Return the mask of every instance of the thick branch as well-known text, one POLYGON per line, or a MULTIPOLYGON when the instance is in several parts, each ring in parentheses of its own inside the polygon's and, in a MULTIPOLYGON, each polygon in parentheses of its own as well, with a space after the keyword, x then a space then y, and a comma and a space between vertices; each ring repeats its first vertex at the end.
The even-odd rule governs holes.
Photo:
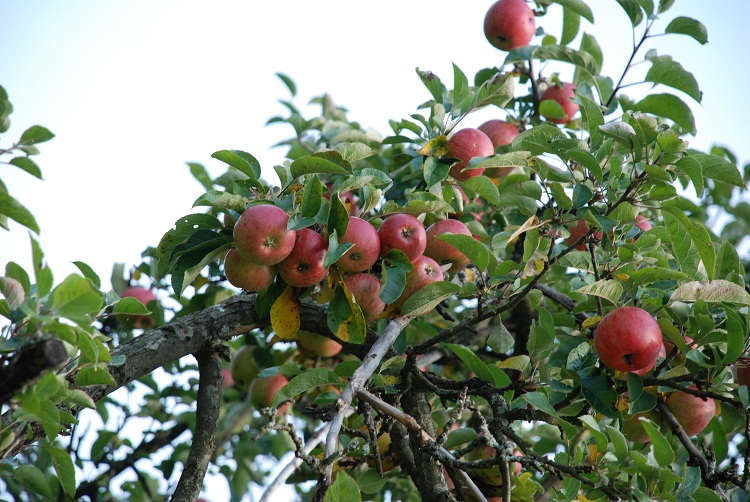
POLYGON ((196 354, 200 375, 197 399, 196 424, 189 454, 176 489, 172 498, 173 502, 191 502, 196 500, 201 490, 206 472, 215 447, 215 436, 219 414, 222 392, 221 358, 218 352, 210 344, 196 354))
POLYGON ((55 338, 44 338, 38 341, 30 343, 21 347, 14 355, 7 365, 0 367, 0 405, 9 401, 16 393, 32 383, 44 373, 55 369, 67 359, 67 354, 63 343, 55 338))

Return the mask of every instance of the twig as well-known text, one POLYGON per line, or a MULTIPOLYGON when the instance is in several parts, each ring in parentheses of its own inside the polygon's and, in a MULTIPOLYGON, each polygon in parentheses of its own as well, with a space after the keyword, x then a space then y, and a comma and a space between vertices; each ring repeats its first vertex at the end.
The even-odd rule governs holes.
MULTIPOLYGON (((661 415, 671 430, 683 445, 693 461, 697 464, 701 471, 702 477, 704 481, 708 481, 710 476, 710 466, 708 461, 702 453, 697 448, 677 420, 665 402, 658 400, 657 406, 661 415)), ((708 488, 714 488, 710 486, 708 488)))
MULTIPOLYGON (((365 385, 367 381, 377 368, 386 353, 392 346, 398 336, 407 325, 410 320, 406 317, 400 316, 392 319, 387 323, 382 333, 363 360, 362 364, 353 374, 348 385, 336 402, 336 411, 326 438, 325 457, 329 458, 336 452, 338 437, 345 415, 351 408, 352 399, 365 385)), ((330 486, 332 481, 333 467, 332 463, 327 466, 324 480, 325 486, 330 486)))

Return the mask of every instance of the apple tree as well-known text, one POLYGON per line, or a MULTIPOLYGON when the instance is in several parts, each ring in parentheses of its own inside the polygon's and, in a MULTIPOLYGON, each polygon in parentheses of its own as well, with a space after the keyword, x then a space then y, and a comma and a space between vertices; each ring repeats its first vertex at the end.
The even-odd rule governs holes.
MULTIPOLYGON (((619 75, 602 75, 603 53, 596 39, 580 28, 594 16, 584 0, 501 0, 489 5, 483 31, 503 62, 469 77, 454 63, 452 76, 417 68, 425 99, 390 122, 391 130, 381 134, 352 120, 327 94, 314 100, 321 112, 312 118, 299 111, 294 80, 279 73, 292 97, 281 101, 287 112, 268 121, 287 130, 286 159, 269 182, 252 153, 231 148, 213 153, 227 171, 214 178, 197 162, 188 166, 205 191, 133 268, 115 264, 109 292, 91 267, 78 261, 79 272, 56 282, 45 261, 33 215, 0 183, 0 225, 10 218, 31 230, 33 271, 8 261, 0 278, 0 313, 8 320, 0 333, 0 392, 2 408, 0 486, 18 500, 194 500, 216 476, 226 478, 233 501, 262 486, 265 501, 293 492, 304 500, 701 500, 747 500, 750 483, 750 383, 748 258, 736 250, 750 230, 750 207, 741 196, 750 177, 727 148, 692 149, 686 140, 697 131, 691 107, 702 100, 698 81, 681 63, 642 44, 664 34, 698 46, 708 42, 705 27, 696 19, 669 15, 675 0, 617 0, 633 27, 634 49, 619 75), (475 128, 467 125, 475 111, 490 108, 497 116, 475 128), (548 24, 547 9, 562 9, 562 26, 548 24)), ((40 177, 37 145, 53 137, 44 127, 33 126, 0 152, 4 162, 40 177)), ((0 89, 0 132, 7 132, 12 106, 0 89)))

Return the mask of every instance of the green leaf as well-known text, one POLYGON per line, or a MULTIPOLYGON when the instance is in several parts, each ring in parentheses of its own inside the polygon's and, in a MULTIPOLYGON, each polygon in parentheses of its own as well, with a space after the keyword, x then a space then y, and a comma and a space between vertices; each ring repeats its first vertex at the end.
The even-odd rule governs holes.
POLYGON ((345 293, 344 288, 337 288, 334 294, 334 298, 330 301, 327 316, 327 323, 330 330, 340 339, 347 342, 357 344, 364 342, 367 328, 363 313, 360 307, 355 301, 353 295, 345 293))
POLYGON ((17 280, 11 277, 0 276, 0 292, 6 299, 9 310, 13 311, 19 308, 24 303, 26 295, 23 285, 17 280))
POLYGON ((579 96, 581 103, 580 109, 582 118, 584 125, 593 138, 600 134, 600 127, 605 123, 603 113, 599 105, 588 97, 583 96, 579 96))
POLYGON ((727 337, 726 352, 722 361, 724 365, 729 365, 735 362, 743 355, 745 342, 745 336, 747 329, 743 318, 735 311, 731 309, 726 309, 727 321, 727 327, 726 331, 727 337))
POLYGON ((478 241, 472 236, 457 234, 446 234, 438 235, 438 239, 445 241, 463 253, 480 272, 488 269, 493 271, 497 264, 497 260, 491 250, 484 244, 478 241))
POLYGON ((553 152, 551 145, 554 139, 564 138, 568 137, 557 127, 549 125, 541 125, 527 130, 521 133, 513 140, 512 145, 513 150, 526 150, 530 151, 532 155, 538 155, 553 152))
POLYGON ((411 271, 413 267, 406 256, 399 250, 391 250, 385 258, 382 277, 382 285, 380 295, 381 300, 388 305, 394 302, 399 298, 403 291, 406 283, 406 274, 411 271))
POLYGON ((343 236, 346 232, 349 221, 349 212, 341 199, 337 196, 332 196, 330 201, 328 218, 327 221, 327 229, 331 232, 335 231, 339 235, 343 236))
POLYGON ((454 84, 452 100, 453 104, 451 111, 451 113, 454 118, 460 116, 463 112, 467 110, 472 99, 471 93, 471 89, 469 85, 468 79, 462 70, 453 62, 454 84))
POLYGON ((592 200, 593 196, 593 192, 584 182, 580 182, 575 185, 573 191, 572 205, 573 209, 579 209, 585 205, 592 200))
POLYGON ((654 114, 659 117, 663 117, 671 120, 691 134, 696 135, 695 120, 693 114, 689 107, 679 98, 671 94, 651 94, 634 105, 634 109, 641 112, 654 114))
POLYGON ((81 261, 75 261, 73 262, 76 266, 83 274, 86 278, 90 280, 96 288, 101 288, 101 281, 98 275, 89 265, 81 261))
POLYGON ((53 466, 57 474, 58 479, 68 497, 73 497, 76 492, 76 474, 72 458, 64 449, 54 446, 47 446, 43 448, 51 456, 53 466))
POLYGON ((90 281, 80 275, 72 274, 65 278, 52 292, 52 307, 60 316, 75 320, 85 319, 99 311, 103 304, 103 298, 101 292, 94 288, 90 281))
POLYGON ((464 364, 480 378, 494 385, 495 381, 492 372, 485 363, 481 360, 477 354, 468 347, 462 345, 446 343, 442 345, 449 350, 458 356, 464 364))
POLYGON ((529 356, 537 361, 547 357, 554 347, 555 335, 555 325, 554 320, 550 312, 545 309, 538 309, 539 318, 532 320, 527 346, 529 356))
POLYGON ((610 440, 614 447, 616 457, 619 462, 623 462, 626 459, 628 452, 627 440, 621 432, 613 427, 609 426, 605 426, 608 433, 610 440))
POLYGON ((514 79, 511 73, 502 73, 498 72, 492 77, 483 82, 475 92, 472 104, 470 108, 473 109, 493 105, 497 107, 502 108, 506 106, 514 96, 514 79))
POLYGON ((504 354, 514 347, 515 341, 513 337, 498 317, 495 322, 496 322, 495 326, 487 341, 487 345, 492 349, 492 351, 500 354, 504 354))
POLYGON ((563 28, 560 40, 560 45, 566 45, 573 41, 578 34, 580 27, 580 20, 581 16, 575 11, 568 9, 564 9, 563 14, 563 28))
POLYGON ((211 190, 213 187, 213 182, 210 177, 204 166, 201 164, 193 162, 185 162, 188 166, 193 177, 207 190, 211 190))
POLYGON ((623 286, 618 280, 604 279, 582 287, 575 290, 574 291, 578 293, 591 295, 603 298, 609 301, 615 305, 619 305, 623 291, 623 286))
POLYGON ((5 216, 28 228, 38 235, 40 230, 33 214, 24 206, 14 198, 6 191, 0 190, 0 216, 5 216))
POLYGON ((5 269, 5 275, 16 280, 21 284, 26 295, 28 295, 31 290, 31 282, 28 274, 21 266, 16 263, 11 261, 6 264, 5 269))
POLYGON ((698 102, 701 102, 702 96, 698 83, 693 74, 684 69, 681 64, 669 58, 660 58, 651 60, 652 66, 646 74, 645 81, 654 83, 654 86, 660 84, 668 86, 681 91, 687 94, 698 102))
POLYGON ((733 185, 743 189, 744 185, 741 174, 736 165, 718 156, 708 154, 696 153, 682 158, 676 162, 677 166, 684 169, 687 173, 694 172, 699 169, 703 177, 712 179, 733 185))
POLYGON ((334 149, 339 152, 344 160, 350 163, 367 158, 376 154, 377 152, 367 145, 360 142, 341 142, 333 146, 334 149))
MULTIPOLYGON (((533 59, 546 60, 553 60, 571 64, 594 76, 598 71, 598 64, 592 55, 587 52, 581 51, 562 45, 544 45, 533 48, 533 59)), ((514 49, 506 58, 505 64, 520 62, 518 55, 514 49)))
POLYGON ((694 502, 723 502, 723 499, 713 490, 707 487, 699 486, 692 494, 690 499, 694 502))
POLYGON ((617 392, 612 386, 604 374, 600 373, 581 377, 581 387, 587 402, 599 413, 611 418, 619 418, 619 414, 615 409, 618 398, 617 392))
POLYGON ((629 399, 628 406, 628 412, 631 414, 635 414, 651 410, 656 407, 657 401, 656 396, 646 391, 644 391, 642 379, 637 375, 631 372, 627 374, 627 382, 629 399))
POLYGON ((461 286, 452 282, 444 281, 438 281, 433 283, 429 284, 408 297, 401 309, 402 315, 410 317, 417 317, 422 315, 431 311, 444 300, 456 294, 461 290, 461 286))
POLYGON ((248 153, 240 150, 221 150, 212 154, 212 158, 217 159, 235 168, 252 179, 258 180, 261 176, 261 168, 259 163, 255 157, 248 153))
POLYGON ((36 125, 27 129, 22 135, 19 142, 20 145, 28 146, 37 144, 51 140, 55 136, 49 130, 41 126, 36 125))
POLYGON ((232 243, 231 237, 206 229, 197 229, 186 242, 176 247, 172 253, 171 280, 174 291, 179 295, 188 287, 206 265, 231 247, 232 243))
POLYGON ((183 217, 175 222, 175 227, 167 232, 162 238, 156 249, 156 255, 159 259, 158 271, 161 276, 166 274, 170 264, 170 258, 175 248, 184 242, 198 229, 218 229, 222 227, 221 223, 215 216, 207 214, 191 214, 183 217))
POLYGON ((637 26, 643 19, 643 13, 640 6, 636 0, 616 0, 624 10, 630 19, 631 23, 633 27, 637 26))
POLYGON ((552 0, 553 2, 558 4, 562 6, 567 10, 574 12, 588 20, 590 23, 594 23, 594 17, 592 12, 588 5, 582 0, 552 0))
POLYGON ((40 169, 34 161, 28 157, 15 157, 9 161, 9 163, 16 166, 39 179, 42 179, 42 174, 40 169))
POLYGON ((288 76, 280 72, 274 74, 283 82, 290 92, 291 96, 294 97, 297 92, 296 86, 293 80, 288 76))
POLYGON ((652 421, 642 417, 638 417, 651 441, 652 449, 654 457, 659 465, 663 467, 671 466, 675 459, 675 454, 669 442, 652 421))
POLYGON ((497 186, 486 176, 478 176, 467 179, 463 184, 463 186, 475 192, 491 204, 497 206, 499 203, 499 194, 497 186))
POLYGON ((113 314, 142 315, 147 315, 151 313, 145 305, 135 298, 131 297, 127 297, 118 300, 113 309, 113 314))
MULTIPOLYGON (((710 235, 703 225, 698 221, 691 220, 682 212, 676 209, 664 212, 664 221, 672 241, 677 247, 680 253, 685 259, 685 263, 693 267, 690 260, 694 259, 693 250, 700 258, 703 262, 707 277, 709 280, 713 279, 715 270, 716 256, 716 252, 712 244, 710 235), (687 240, 685 240, 685 235, 680 236, 678 232, 686 232, 687 236, 687 240)), ((696 268, 694 273, 697 273, 698 264, 694 264, 696 268)), ((689 274, 690 272, 683 269, 683 271, 689 274)))
POLYGON ((345 160, 339 152, 335 151, 325 151, 316 153, 302 157, 292 162, 290 169, 294 179, 306 174, 352 174, 352 169, 350 163, 345 160))
POLYGON ((242 214, 248 203, 248 199, 244 196, 216 190, 210 190, 197 198, 193 204, 193 207, 200 206, 207 206, 222 210, 229 209, 242 214))
POLYGON ((80 368, 76 375, 76 385, 80 386, 101 385, 109 385, 115 387, 117 384, 113 377, 108 371, 105 363, 99 363, 80 368))
POLYGON ((339 470, 337 474, 336 479, 326 492, 325 498, 325 502, 361 502, 361 491, 356 481, 348 474, 343 470, 339 470))
POLYGON ((66 398, 68 401, 81 406, 92 409, 96 409, 96 404, 92 398, 87 394, 83 391, 79 389, 68 389, 66 398))
POLYGON ((750 306, 750 294, 741 286, 725 280, 715 280, 711 281, 695 281, 686 283, 679 286, 671 295, 670 302, 680 301, 685 302, 695 302, 701 300, 710 303, 730 303, 750 306))
POLYGON ((333 385, 339 387, 346 385, 337 374, 328 368, 321 367, 311 369, 299 374, 294 377, 283 387, 279 390, 273 399, 272 406, 277 407, 282 403, 295 397, 313 388, 324 386, 333 385))
POLYGON ((318 213, 322 204, 323 196, 323 187, 320 179, 316 176, 311 176, 305 186, 299 212, 300 216, 305 217, 315 217, 318 213))
POLYGON ((626 284, 626 289, 630 291, 640 286, 656 282, 667 281, 679 281, 690 280, 689 276, 679 271, 665 268, 642 268, 631 273, 626 284))
POLYGON ((706 27, 700 22, 694 19, 688 17, 680 16, 671 21, 665 30, 665 33, 680 34, 688 35, 704 46, 708 41, 706 27))
POLYGON ((441 81, 439 77, 430 71, 421 71, 416 67, 416 71, 425 86, 426 86, 436 103, 441 104, 443 103, 444 97, 447 93, 447 89, 441 81))
POLYGON ((39 468, 31 464, 25 464, 17 467, 13 473, 13 478, 21 483, 34 493, 38 494, 46 499, 53 500, 53 495, 50 484, 45 475, 39 468))
POLYGON ((380 475, 374 470, 365 470, 360 476, 358 480, 359 487, 362 493, 371 494, 376 494, 382 492, 384 486, 389 480, 388 478, 380 475))

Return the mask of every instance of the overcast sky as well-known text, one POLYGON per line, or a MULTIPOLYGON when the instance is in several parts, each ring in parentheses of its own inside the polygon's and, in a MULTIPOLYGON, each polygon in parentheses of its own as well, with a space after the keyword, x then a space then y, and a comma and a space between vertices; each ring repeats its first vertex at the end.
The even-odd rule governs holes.
MULTIPOLYGON (((113 262, 138 263, 142 249, 155 244, 176 219, 188 213, 203 189, 190 177, 185 161, 203 162, 215 176, 224 166, 209 156, 219 149, 247 150, 259 159, 269 180, 277 182, 271 168, 283 160, 283 150, 269 148, 291 134, 286 126, 263 127, 269 117, 286 112, 275 100, 290 97, 274 73, 280 71, 294 78, 300 91, 299 105, 325 92, 350 110, 350 117, 387 135, 389 119, 405 118, 430 96, 413 71, 416 67, 432 70, 450 85, 453 61, 471 78, 478 69, 499 65, 506 55, 487 44, 482 31, 482 19, 491 2, 427 0, 363 2, 334 0, 316 2, 164 1, 0 0, 0 84, 6 89, 15 108, 11 130, 0 138, 5 147, 32 124, 44 125, 57 135, 35 159, 44 171, 44 182, 0 164, 0 176, 14 196, 34 212, 41 227, 41 243, 58 282, 76 269, 69 263, 79 259, 94 267, 107 285, 113 262)), ((684 96, 695 112, 699 136, 690 139, 692 146, 705 149, 714 141, 734 149, 743 165, 750 157, 746 123, 750 110, 747 88, 748 74, 744 44, 750 11, 748 0, 677 0, 676 5, 653 29, 658 34, 676 14, 700 19, 708 28, 709 44, 704 47, 688 37, 674 35, 655 39, 644 48, 665 44, 658 52, 671 54, 697 77, 704 93, 702 106, 684 96)), ((630 54, 633 39, 626 15, 614 0, 589 0, 597 25, 582 21, 582 29, 596 36, 605 53, 604 73, 617 80, 630 54)), ((30 247, 25 229, 14 224, 10 233, 0 230, 0 266, 11 260, 30 266, 30 247)), ((560 36, 560 7, 552 6, 551 15, 537 21, 548 33, 560 36)), ((465 125, 476 125, 502 112, 487 110, 465 121, 465 125)), ((626 90, 633 95, 646 92, 650 86, 643 85, 626 90)), ((567 68, 550 64, 547 73, 567 68)), ((642 62, 645 49, 635 59, 642 62)))

